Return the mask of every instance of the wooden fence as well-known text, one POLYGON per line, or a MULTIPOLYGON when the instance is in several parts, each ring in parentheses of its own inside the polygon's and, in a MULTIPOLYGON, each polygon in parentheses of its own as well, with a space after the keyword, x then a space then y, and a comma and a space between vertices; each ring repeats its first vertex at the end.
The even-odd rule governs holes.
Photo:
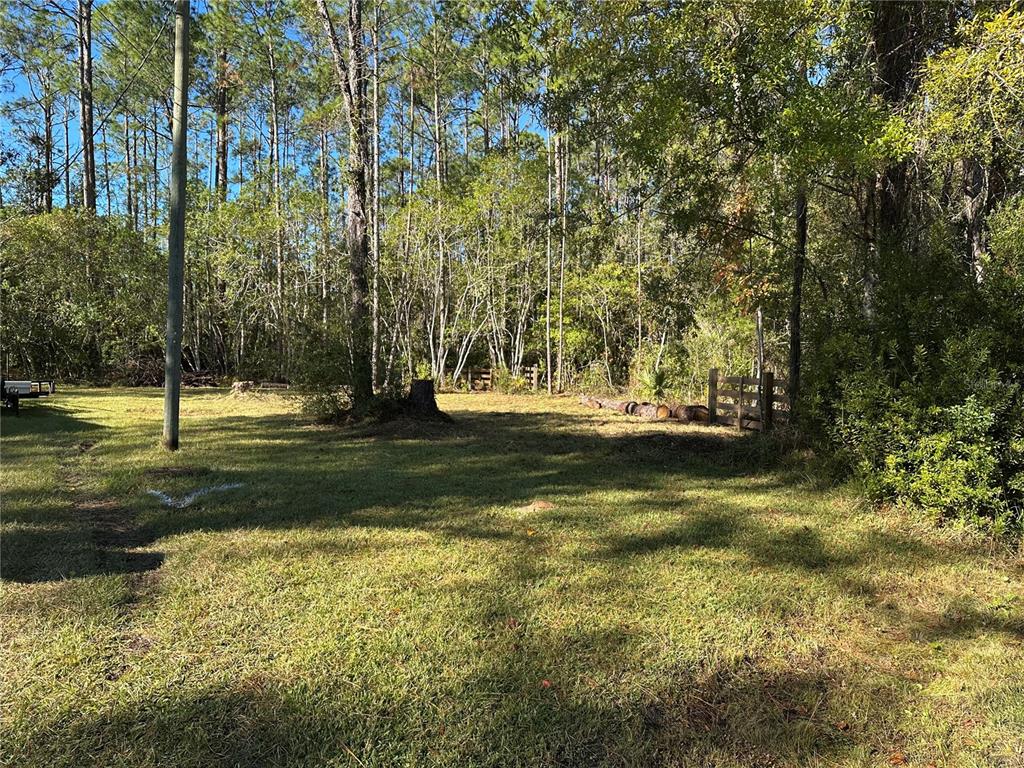
MULTIPOLYGON (((493 389, 495 371, 491 368, 477 368, 467 367, 459 378, 465 381, 467 388, 471 391, 489 391, 493 389)), ((538 365, 523 368, 522 375, 529 387, 534 390, 539 390, 542 376, 538 365)))
POLYGON ((767 431, 776 423, 788 423, 790 415, 790 403, 787 391, 788 382, 784 379, 776 379, 771 371, 764 371, 761 377, 738 376, 720 377, 717 368, 709 371, 708 392, 709 423, 734 426, 739 430, 748 429, 767 431))

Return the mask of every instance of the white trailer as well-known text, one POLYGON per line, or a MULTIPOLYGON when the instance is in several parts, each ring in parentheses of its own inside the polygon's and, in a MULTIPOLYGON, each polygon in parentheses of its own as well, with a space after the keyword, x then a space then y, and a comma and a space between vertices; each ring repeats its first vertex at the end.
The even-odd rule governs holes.
POLYGON ((0 379, 0 394, 4 406, 10 408, 16 416, 19 412, 19 404, 22 399, 32 399, 49 396, 55 393, 55 383, 51 380, 14 380, 0 379))

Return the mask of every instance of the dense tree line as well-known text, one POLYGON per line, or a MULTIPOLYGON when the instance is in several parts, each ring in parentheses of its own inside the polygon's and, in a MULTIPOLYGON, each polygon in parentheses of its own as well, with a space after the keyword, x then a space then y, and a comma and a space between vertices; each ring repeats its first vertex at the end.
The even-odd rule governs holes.
MULTIPOLYGON (((220 375, 356 383, 384 392, 421 373, 451 385, 468 365, 491 364, 514 387, 525 365, 539 363, 552 390, 630 387, 642 394, 700 398, 708 367, 739 374, 756 366, 754 317, 764 317, 766 366, 787 375, 804 428, 830 445, 838 467, 859 469, 881 497, 909 499, 940 514, 1005 523, 1018 517, 1024 488, 1021 383, 1024 317, 1024 8, 1014 2, 614 2, 211 0, 194 11, 184 365, 220 375), (353 215, 354 189, 367 204, 353 215), (365 329, 365 356, 352 329, 365 329)), ((6 129, 0 154, 4 260, 3 348, 15 367, 72 378, 159 382, 161 261, 169 149, 171 27, 167 4, 144 0, 13 0, 0 21, 6 129)))

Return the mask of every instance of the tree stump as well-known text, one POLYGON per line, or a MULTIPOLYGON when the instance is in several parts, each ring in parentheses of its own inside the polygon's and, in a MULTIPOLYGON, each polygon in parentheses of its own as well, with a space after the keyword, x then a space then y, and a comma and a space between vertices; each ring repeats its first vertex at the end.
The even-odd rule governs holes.
POLYGON ((435 396, 434 381, 430 379, 414 379, 411 383, 410 390, 406 400, 406 405, 409 415, 418 418, 448 419, 446 415, 438 408, 435 396))

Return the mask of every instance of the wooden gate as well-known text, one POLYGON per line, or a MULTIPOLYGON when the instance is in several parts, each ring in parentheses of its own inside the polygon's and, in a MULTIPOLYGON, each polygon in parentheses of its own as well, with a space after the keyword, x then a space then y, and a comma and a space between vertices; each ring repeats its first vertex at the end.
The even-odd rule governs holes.
POLYGON ((709 423, 734 426, 739 430, 748 429, 767 431, 777 423, 788 423, 790 416, 790 403, 787 391, 788 382, 784 379, 776 379, 771 371, 765 371, 760 378, 747 376, 732 376, 720 377, 717 369, 710 369, 708 384, 708 401, 709 423))
MULTIPOLYGON (((467 389, 471 391, 489 391, 493 389, 494 379, 494 369, 488 368, 478 368, 466 367, 464 375, 467 389)), ((529 387, 534 390, 539 390, 542 377, 538 364, 522 368, 522 375, 529 387)))

